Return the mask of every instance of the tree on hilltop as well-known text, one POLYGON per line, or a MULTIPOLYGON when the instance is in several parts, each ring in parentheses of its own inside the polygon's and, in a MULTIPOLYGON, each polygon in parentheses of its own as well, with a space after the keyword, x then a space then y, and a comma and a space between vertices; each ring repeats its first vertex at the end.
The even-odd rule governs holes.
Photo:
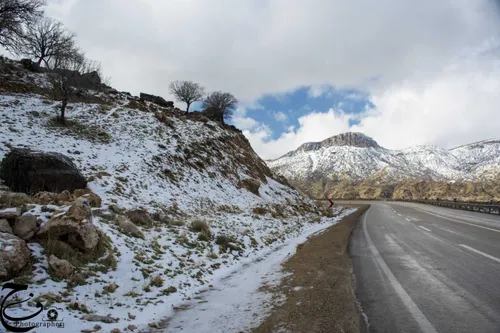
POLYGON ((177 100, 186 103, 187 107, 185 113, 188 114, 190 106, 193 102, 198 101, 202 99, 205 93, 205 89, 199 84, 191 81, 174 81, 169 85, 170 92, 174 95, 177 100))
POLYGON ((209 94, 203 101, 203 106, 211 118, 222 123, 226 120, 232 119, 231 118, 234 110, 236 109, 238 102, 237 100, 232 94, 219 91, 209 94))

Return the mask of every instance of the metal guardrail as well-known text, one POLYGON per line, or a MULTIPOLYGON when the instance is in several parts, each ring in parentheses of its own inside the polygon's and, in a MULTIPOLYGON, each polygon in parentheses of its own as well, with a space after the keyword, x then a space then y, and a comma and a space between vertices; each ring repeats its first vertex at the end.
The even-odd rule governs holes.
POLYGON ((421 200, 398 200, 396 201, 412 202, 426 204, 443 207, 479 212, 500 215, 500 205, 469 203, 449 201, 421 200))

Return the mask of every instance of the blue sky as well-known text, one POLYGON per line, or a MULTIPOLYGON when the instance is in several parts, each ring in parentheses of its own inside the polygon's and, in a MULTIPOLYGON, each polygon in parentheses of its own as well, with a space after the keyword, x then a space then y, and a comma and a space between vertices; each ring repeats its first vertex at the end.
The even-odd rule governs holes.
MULTIPOLYGON (((256 100, 256 106, 252 107, 246 109, 246 116, 251 118, 260 123, 266 124, 272 133, 269 139, 277 139, 292 126, 296 127, 300 126, 298 119, 313 112, 325 112, 332 108, 337 111, 341 111, 347 114, 360 114, 371 104, 366 93, 355 90, 342 90, 327 85, 309 86, 302 87, 290 92, 279 94, 267 94, 256 100)), ((349 119, 349 125, 354 125, 359 123, 359 119, 349 119)), ((332 132, 332 135, 338 134, 332 132)))

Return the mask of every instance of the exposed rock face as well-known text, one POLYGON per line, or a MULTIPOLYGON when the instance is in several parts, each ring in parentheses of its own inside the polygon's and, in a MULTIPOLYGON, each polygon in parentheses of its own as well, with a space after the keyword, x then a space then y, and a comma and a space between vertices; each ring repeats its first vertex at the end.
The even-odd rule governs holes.
POLYGON ((32 238, 35 234, 37 229, 37 217, 29 214, 25 214, 17 218, 16 222, 15 222, 13 230, 14 234, 24 240, 28 240, 32 238))
POLYGON ((51 255, 48 259, 48 263, 51 274, 55 276, 56 277, 66 279, 64 278, 69 278, 73 273, 74 272, 74 268, 68 261, 60 259, 53 255, 51 255))
POLYGON ((306 143, 300 146, 296 151, 297 152, 313 151, 324 147, 339 146, 345 146, 360 147, 369 148, 367 147, 377 148, 379 147, 378 143, 374 140, 372 138, 368 137, 361 133, 347 132, 326 139, 320 142, 312 142, 306 143))
POLYGON ((42 191, 46 191, 59 193, 65 190, 72 191, 79 188, 85 188, 87 184, 86 178, 80 172, 69 158, 59 153, 42 152, 25 149, 14 149, 4 157, 0 165, 0 177, 5 180, 6 185, 15 191, 33 194, 42 191))
POLYGON ((92 213, 89 206, 75 204, 65 213, 56 215, 43 225, 39 232, 39 236, 45 238, 57 238, 64 241, 76 249, 86 252, 91 252, 97 245, 100 239, 99 232, 95 225, 92 224, 92 213))
POLYGON ((6 219, 0 219, 0 233, 8 233, 12 234, 13 232, 13 231, 9 223, 6 219))
POLYGON ((163 98, 159 96, 152 95, 143 93, 140 93, 140 99, 144 101, 148 101, 156 104, 163 107, 174 107, 174 102, 172 101, 167 101, 163 98))
POLYGON ((30 251, 26 244, 26 242, 14 235, 6 233, 0 233, 0 282, 14 277, 28 262, 30 257, 30 251))

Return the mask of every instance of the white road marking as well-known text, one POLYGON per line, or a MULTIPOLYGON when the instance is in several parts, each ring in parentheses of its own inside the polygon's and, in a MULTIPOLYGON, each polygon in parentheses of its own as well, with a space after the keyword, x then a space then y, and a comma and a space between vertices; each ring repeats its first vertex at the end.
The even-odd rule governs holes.
POLYGON ((499 232, 500 234, 500 230, 483 226, 482 226, 475 224, 462 221, 457 221, 459 220, 454 219, 438 214, 431 212, 430 211, 414 207, 414 209, 419 210, 425 213, 436 216, 441 218, 446 219, 453 222, 465 224, 476 227, 486 229, 492 231, 499 232))
POLYGON ((405 218, 406 221, 410 222, 411 220, 409 218, 405 218))
POLYGON ((437 331, 418 307, 405 290, 394 275, 382 257, 377 249, 368 233, 366 225, 366 218, 371 210, 368 210, 363 217, 363 228, 366 239, 368 243, 368 246, 373 254, 375 259, 398 295, 407 308, 408 310, 419 326, 422 332, 427 333, 437 333, 437 331))
POLYGON ((397 213, 398 216, 403 216, 401 214, 397 213))
POLYGON ((431 232, 431 230, 423 226, 418 226, 421 228, 429 232, 431 232))
POLYGON ((499 263, 500 263, 500 259, 496 257, 490 255, 481 251, 475 249, 464 244, 459 244, 459 246, 460 246, 478 254, 490 259, 499 263))

